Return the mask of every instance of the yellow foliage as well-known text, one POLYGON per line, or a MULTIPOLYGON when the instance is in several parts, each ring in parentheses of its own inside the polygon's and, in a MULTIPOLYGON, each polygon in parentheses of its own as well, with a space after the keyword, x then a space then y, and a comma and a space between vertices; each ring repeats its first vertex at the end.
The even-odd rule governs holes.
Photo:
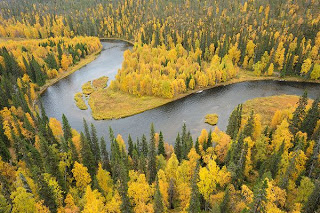
POLYGON ((88 169, 84 166, 81 164, 77 162, 74 163, 74 169, 73 167, 72 172, 76 182, 76 185, 79 189, 84 191, 89 184, 90 184, 91 180, 90 174, 88 173, 88 169))

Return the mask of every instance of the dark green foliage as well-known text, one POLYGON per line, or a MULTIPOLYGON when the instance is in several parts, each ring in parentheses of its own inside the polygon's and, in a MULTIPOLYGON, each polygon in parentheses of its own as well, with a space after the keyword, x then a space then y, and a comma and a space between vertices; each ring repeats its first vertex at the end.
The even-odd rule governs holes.
POLYGON ((307 202, 306 203, 303 208, 303 211, 306 213, 313 213, 319 211, 320 207, 320 181, 318 180, 316 180, 315 185, 315 187, 313 191, 309 197, 307 202))
POLYGON ((166 154, 164 145, 164 141, 162 132, 160 130, 159 137, 158 151, 158 155, 163 155, 166 159, 166 154))
POLYGON ((142 147, 141 151, 145 158, 146 156, 147 158, 148 152, 148 146, 147 141, 145 135, 143 135, 142 138, 142 147))
POLYGON ((132 209, 129 198, 127 194, 128 190, 128 181, 129 179, 128 174, 128 170, 122 161, 118 166, 120 171, 119 178, 120 182, 119 193, 120 194, 122 203, 121 204, 121 212, 124 213, 131 213, 132 211, 132 209))
POLYGON ((71 126, 70 126, 68 121, 65 115, 63 113, 62 117, 63 127, 64 137, 67 142, 69 139, 73 139, 72 138, 71 126))
POLYGON ((129 133, 128 140, 128 155, 132 157, 133 150, 134 148, 132 139, 129 133))
POLYGON ((50 211, 52 212, 56 212, 57 210, 57 203, 54 201, 56 200, 54 194, 53 189, 49 187, 48 183, 45 181, 43 176, 41 175, 42 176, 38 177, 37 182, 39 185, 39 193, 41 198, 44 202, 44 205, 48 207, 49 207, 50 211))
POLYGON ((229 186, 225 189, 225 193, 222 201, 220 205, 220 211, 224 213, 230 213, 232 212, 230 208, 230 186, 229 186))
POLYGON ((80 153, 81 153, 82 164, 87 167, 89 172, 92 176, 95 174, 96 166, 94 157, 87 139, 81 131, 80 137, 81 149, 80 153))
POLYGON ((199 163, 194 171, 191 184, 191 196, 188 211, 190 213, 196 213, 200 212, 200 206, 201 208, 200 199, 200 195, 197 183, 199 179, 199 163))
POLYGON ((110 172, 111 170, 110 162, 109 159, 109 155, 106 148, 106 143, 103 136, 102 138, 101 136, 100 143, 101 157, 102 165, 103 169, 104 169, 110 172))
POLYGON ((243 130, 244 138, 245 138, 250 136, 251 138, 253 133, 254 127, 254 113, 252 110, 249 118, 243 130))
POLYGON ((150 184, 154 182, 156 177, 157 172, 156 163, 156 154, 157 156, 155 145, 155 132, 153 123, 151 124, 150 137, 149 149, 148 160, 148 164, 149 178, 149 182, 150 184))
POLYGON ((311 109, 308 111, 306 116, 305 119, 303 119, 301 126, 301 131, 307 133, 309 139, 310 139, 316 126, 318 119, 319 121, 320 116, 319 103, 320 99, 318 97, 313 103, 311 109))
POLYGON ((254 200, 252 204, 251 205, 251 212, 256 213, 264 212, 265 210, 263 205, 264 204, 262 203, 267 201, 266 195, 267 195, 266 191, 267 187, 268 189, 267 180, 263 180, 261 184, 260 182, 256 187, 255 185, 254 194, 254 200))
POLYGON ((162 196, 159 188, 159 184, 157 180, 156 185, 156 189, 154 197, 154 201, 153 208, 155 213, 160 213, 164 212, 164 206, 162 200, 162 196))
POLYGON ((99 141, 97 134, 97 132, 95 127, 92 123, 91 125, 91 136, 92 150, 93 154, 94 152, 95 161, 98 162, 101 160, 100 152, 99 141))
POLYGON ((3 161, 10 162, 8 161, 12 158, 11 157, 10 153, 6 145, 0 137, 0 155, 3 161))
POLYGON ((294 135, 298 132, 300 127, 301 127, 303 120, 306 114, 305 110, 308 103, 308 101, 307 92, 305 91, 303 95, 300 98, 298 104, 298 106, 293 113, 293 117, 291 121, 290 122, 289 128, 293 135, 294 135))
POLYGON ((178 132, 178 135, 177 135, 174 147, 175 155, 176 153, 177 158, 179 161, 180 162, 182 158, 182 152, 181 148, 182 150, 181 143, 180 135, 178 132))
POLYGON ((241 125, 242 113, 242 106, 241 104, 237 106, 237 107, 232 113, 229 118, 229 120, 226 133, 233 139, 235 139, 239 131, 240 125, 241 125))

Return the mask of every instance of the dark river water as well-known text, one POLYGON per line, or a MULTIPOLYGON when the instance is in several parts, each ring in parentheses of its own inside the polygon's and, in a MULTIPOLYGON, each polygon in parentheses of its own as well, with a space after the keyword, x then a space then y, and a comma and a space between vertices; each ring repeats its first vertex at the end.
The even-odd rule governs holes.
POLYGON ((49 117, 54 117, 61 121, 62 114, 66 115, 72 127, 79 131, 83 131, 83 118, 95 125, 99 136, 103 136, 108 140, 108 127, 111 126, 116 134, 121 134, 126 141, 129 133, 133 139, 140 137, 144 134, 149 135, 150 124, 153 122, 157 132, 162 131, 167 142, 173 144, 176 136, 185 122, 194 139, 199 136, 202 129, 213 129, 214 127, 204 123, 204 118, 207 113, 217 113, 219 116, 218 128, 225 130, 227 125, 229 116, 234 108, 239 104, 253 98, 284 94, 293 95, 301 95, 307 89, 310 98, 316 98, 320 93, 320 86, 317 84, 269 81, 247 82, 214 88, 195 94, 190 95, 177 101, 169 103, 163 106, 126 118, 115 120, 101 120, 97 121, 92 118, 90 109, 84 111, 77 108, 73 99, 75 93, 81 91, 81 86, 86 82, 105 75, 113 80, 123 61, 123 52, 132 47, 126 43, 118 41, 102 42, 103 46, 103 50, 96 60, 74 73, 50 87, 43 94, 40 99, 49 117))

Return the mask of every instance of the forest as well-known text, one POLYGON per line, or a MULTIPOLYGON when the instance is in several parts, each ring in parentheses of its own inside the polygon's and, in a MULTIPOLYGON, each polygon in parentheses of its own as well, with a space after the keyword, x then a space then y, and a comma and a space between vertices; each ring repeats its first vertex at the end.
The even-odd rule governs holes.
MULTIPOLYGON (((197 89, 212 87, 247 73, 260 77, 293 78, 299 81, 320 82, 320 2, 316 0, 293 1, 289 0, 233 0, 217 1, 195 0, 92 0, 66 1, 24 0, 2 0, 0 7, 0 212, 22 213, 27 212, 47 213, 146 212, 154 213, 169 212, 206 212, 225 213, 238 212, 295 213, 304 212, 309 213, 320 212, 320 99, 309 100, 307 90, 294 106, 276 110, 269 119, 255 111, 255 107, 245 112, 242 104, 238 105, 230 115, 225 133, 216 127, 208 132, 205 128, 194 138, 185 124, 181 123, 181 129, 172 140, 174 145, 163 139, 166 133, 157 128, 156 121, 150 124, 150 133, 136 138, 122 138, 121 133, 116 135, 110 125, 108 138, 100 137, 95 126, 83 119, 83 133, 71 126, 66 115, 62 114, 62 119, 49 117, 38 98, 47 87, 93 60, 103 48, 100 39, 107 38, 124 40, 134 44, 132 49, 125 51, 122 66, 107 89, 136 98, 149 97, 172 99, 197 89)), ((88 108, 82 99, 82 92, 73 96, 80 108, 88 108)), ((103 89, 109 78, 105 77, 92 83, 103 89)), ((90 81, 82 90, 92 89, 90 81)))

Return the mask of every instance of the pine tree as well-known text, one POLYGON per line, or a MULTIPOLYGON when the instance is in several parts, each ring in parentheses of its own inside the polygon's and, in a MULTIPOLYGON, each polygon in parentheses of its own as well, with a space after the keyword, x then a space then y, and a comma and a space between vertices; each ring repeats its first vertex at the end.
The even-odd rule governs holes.
POLYGON ((120 172, 119 179, 120 183, 119 188, 119 193, 121 197, 121 212, 124 213, 131 213, 132 211, 132 209, 128 195, 128 181, 129 179, 128 175, 128 171, 123 162, 120 162, 119 168, 120 172))
POLYGON ((149 184, 153 183, 156 177, 157 172, 156 163, 156 156, 155 139, 155 132, 153 122, 151 125, 150 136, 149 151, 148 158, 148 162, 149 180, 149 184))
POLYGON ((148 146, 146 138, 144 134, 143 133, 142 140, 142 150, 141 150, 143 155, 145 156, 143 157, 147 157, 148 153, 148 146))
POLYGON ((62 117, 63 127, 64 137, 67 142, 68 140, 73 138, 72 137, 71 127, 65 115, 63 113, 62 117))
POLYGON ((180 136, 179 132, 176 138, 174 149, 176 155, 178 160, 179 160, 180 163, 182 155, 181 144, 180 136))
POLYGON ((301 126, 306 113, 305 110, 308 103, 308 101, 307 92, 305 91, 303 95, 300 97, 297 108, 296 109, 293 113, 293 117, 291 121, 290 122, 289 128, 293 135, 295 135, 299 130, 299 129, 301 126))
POLYGON ((243 130, 244 138, 245 138, 250 136, 251 138, 253 133, 254 127, 254 113, 252 110, 249 118, 243 130))
POLYGON ((241 124, 242 114, 242 106, 241 104, 237 106, 237 107, 232 113, 229 118, 229 120, 226 133, 233 139, 235 139, 237 135, 241 124))
POLYGON ((6 145, 3 141, 1 137, 0 138, 0 156, 1 156, 3 161, 10 162, 8 161, 12 158, 11 157, 10 153, 6 145))
POLYGON ((162 200, 162 195, 159 188, 159 184, 157 180, 156 182, 156 188, 154 197, 154 201, 153 208, 155 213, 160 213, 164 212, 164 206, 162 200))
POLYGON ((109 160, 109 156, 106 148, 106 143, 103 136, 102 138, 101 136, 100 143, 101 157, 102 165, 103 169, 109 171, 110 173, 111 169, 110 162, 109 160))
POLYGON ((75 161, 79 162, 79 156, 75 146, 71 139, 69 139, 68 141, 68 145, 70 152, 71 150, 72 161, 75 162, 75 161))
POLYGON ((164 145, 164 141, 162 132, 160 130, 159 137, 158 151, 158 155, 163 155, 166 159, 166 154, 164 145))
POLYGON ((265 210, 263 203, 267 201, 267 197, 266 199, 267 194, 266 190, 268 187, 267 183, 267 179, 262 182, 262 183, 258 185, 254 191, 254 200, 252 204, 251 205, 251 210, 253 213, 264 212, 265 210))
POLYGON ((233 211, 230 210, 229 204, 230 200, 230 191, 229 186, 228 186, 225 191, 225 193, 222 201, 220 205, 220 211, 224 213, 228 213, 233 211))
POLYGON ((301 131, 307 133, 309 139, 310 139, 313 133, 316 126, 317 122, 318 121, 320 117, 320 113, 319 104, 320 98, 317 98, 313 103, 311 108, 308 112, 305 118, 306 119, 303 119, 301 127, 301 131))
POLYGON ((52 212, 56 212, 57 210, 57 205, 54 193, 52 189, 44 179, 43 175, 42 175, 37 178, 37 182, 39 185, 39 193, 41 198, 44 202, 45 206, 49 207, 50 211, 52 212))
POLYGON ((129 133, 128 140, 128 155, 132 157, 133 150, 134 148, 132 139, 129 133))
POLYGON ((320 207, 319 202, 320 204, 320 181, 318 180, 316 180, 315 185, 315 187, 313 191, 309 197, 307 202, 305 204, 303 208, 304 211, 303 212, 309 213, 313 213, 319 211, 320 207))
POLYGON ((91 122, 91 139, 93 151, 95 157, 95 161, 98 162, 101 160, 100 152, 99 141, 98 137, 97 136, 97 132, 95 127, 91 122))
POLYGON ((199 208, 201 207, 200 200, 200 195, 197 183, 199 179, 199 164, 197 164, 197 166, 194 171, 191 184, 191 195, 189 207, 188 212, 191 213, 196 213, 200 212, 201 209, 199 208))
POLYGON ((84 135, 86 138, 92 152, 93 153, 95 153, 94 147, 91 140, 91 136, 89 131, 89 127, 85 119, 83 118, 84 134, 84 135))
POLYGON ((92 153, 91 149, 86 137, 84 135, 82 131, 80 134, 81 150, 80 150, 82 162, 83 165, 88 168, 89 173, 93 176, 95 173, 95 169, 96 167, 94 157, 92 153))

